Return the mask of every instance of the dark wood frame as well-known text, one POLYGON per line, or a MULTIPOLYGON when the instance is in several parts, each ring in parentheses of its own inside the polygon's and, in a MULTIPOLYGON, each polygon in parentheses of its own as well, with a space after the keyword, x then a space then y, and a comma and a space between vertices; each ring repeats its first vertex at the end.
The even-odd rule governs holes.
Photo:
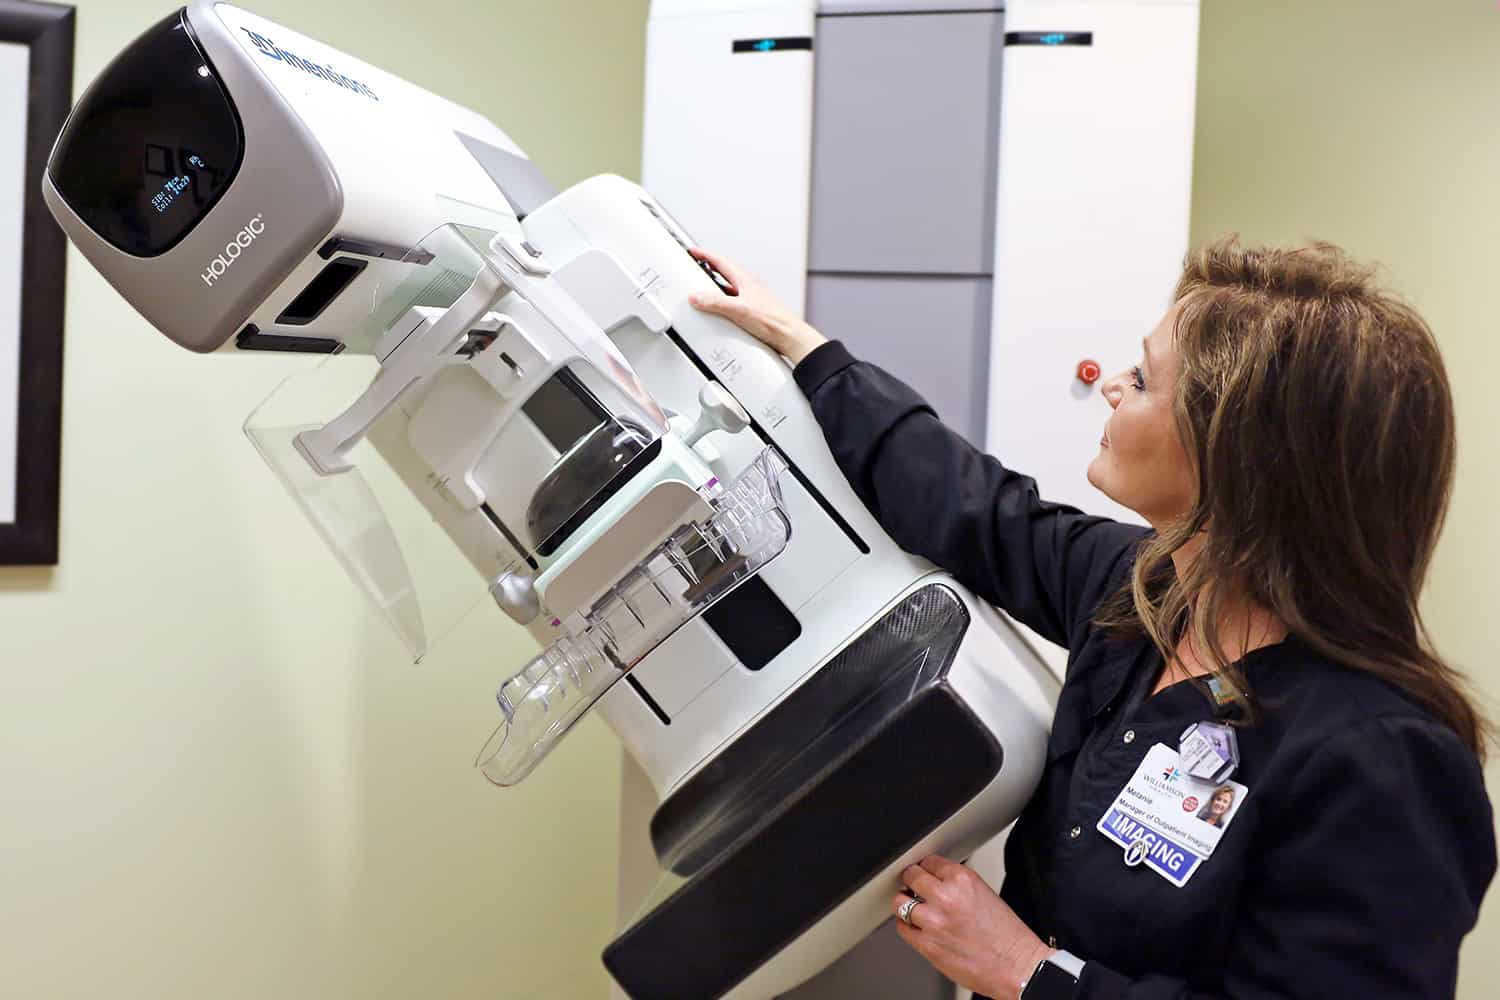
POLYGON ((44 205, 41 193, 43 174, 53 144, 71 107, 74 54, 75 12, 71 6, 22 0, 0 0, 0 41, 23 44, 30 48, 28 106, 25 152, 18 421, 16 459, 16 521, 0 525, 0 565, 55 565, 58 561, 64 313, 66 240, 44 205))

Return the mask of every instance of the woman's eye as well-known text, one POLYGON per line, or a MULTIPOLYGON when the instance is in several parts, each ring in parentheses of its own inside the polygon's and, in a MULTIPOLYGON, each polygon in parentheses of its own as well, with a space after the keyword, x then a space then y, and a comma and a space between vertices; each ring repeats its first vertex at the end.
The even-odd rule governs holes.
POLYGON ((1131 369, 1132 379, 1132 384, 1136 390, 1141 391, 1145 390, 1145 382, 1142 370, 1138 365, 1131 369))

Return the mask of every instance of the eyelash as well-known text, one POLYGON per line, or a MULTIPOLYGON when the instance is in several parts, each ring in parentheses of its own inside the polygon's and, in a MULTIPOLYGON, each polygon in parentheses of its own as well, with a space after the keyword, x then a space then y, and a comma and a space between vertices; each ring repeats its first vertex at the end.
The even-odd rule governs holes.
POLYGON ((1145 382, 1142 370, 1138 365, 1131 369, 1132 377, 1132 384, 1137 391, 1144 391, 1145 387, 1145 382))

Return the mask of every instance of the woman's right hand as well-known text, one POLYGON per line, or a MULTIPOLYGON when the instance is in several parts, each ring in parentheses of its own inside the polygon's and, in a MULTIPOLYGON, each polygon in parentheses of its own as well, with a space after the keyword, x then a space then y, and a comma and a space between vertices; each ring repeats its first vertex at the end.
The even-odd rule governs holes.
POLYGON ((695 247, 692 255, 712 266, 732 285, 735 294, 713 293, 691 295, 690 303, 701 311, 726 318, 785 357, 795 365, 827 340, 817 330, 787 309, 758 278, 732 261, 695 247))

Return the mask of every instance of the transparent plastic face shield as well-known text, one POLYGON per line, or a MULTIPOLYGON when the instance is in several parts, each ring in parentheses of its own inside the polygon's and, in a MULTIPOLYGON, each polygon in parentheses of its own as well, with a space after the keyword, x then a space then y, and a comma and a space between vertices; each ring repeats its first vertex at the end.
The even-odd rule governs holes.
MULTIPOLYGON (((450 225, 431 234, 375 289, 366 323, 346 340, 347 352, 286 380, 245 422, 246 434, 350 576, 418 660, 470 613, 504 614, 527 628, 541 652, 526 664, 496 665, 501 724, 477 761, 490 781, 507 786, 521 780, 610 686, 675 630, 753 574, 784 548, 790 531, 777 482, 782 466, 770 451, 722 481, 674 432, 606 331, 631 316, 589 315, 550 278, 552 264, 515 239, 450 225)), ((650 312, 650 300, 624 294, 621 300, 650 312)))

